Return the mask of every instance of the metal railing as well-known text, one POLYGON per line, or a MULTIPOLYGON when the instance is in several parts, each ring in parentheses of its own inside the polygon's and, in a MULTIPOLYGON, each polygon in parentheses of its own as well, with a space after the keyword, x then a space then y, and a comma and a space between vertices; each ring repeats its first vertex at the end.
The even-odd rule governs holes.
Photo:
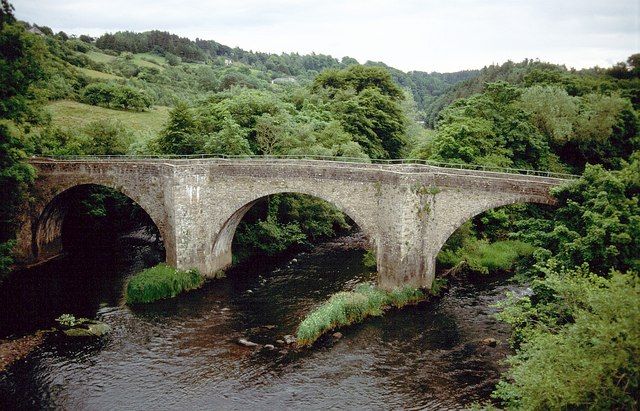
POLYGON ((452 163, 419 159, 373 159, 357 157, 326 156, 318 155, 236 155, 214 154, 198 154, 196 155, 73 155, 39 156, 31 158, 35 160, 74 161, 109 160, 114 161, 168 161, 191 161, 195 160, 208 161, 226 161, 230 160, 239 161, 247 161, 258 160, 263 162, 268 161, 298 160, 334 163, 370 165, 374 164, 383 165, 393 165, 424 166, 445 168, 457 170, 465 170, 535 176, 563 179, 574 179, 580 177, 572 174, 537 170, 459 163, 452 163))

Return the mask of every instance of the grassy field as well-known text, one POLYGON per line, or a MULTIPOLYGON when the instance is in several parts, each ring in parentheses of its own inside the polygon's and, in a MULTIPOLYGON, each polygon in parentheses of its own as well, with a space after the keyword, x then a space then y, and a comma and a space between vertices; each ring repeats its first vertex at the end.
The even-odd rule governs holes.
POLYGON ((110 119, 120 120, 126 127, 136 132, 145 132, 158 133, 162 128, 168 117, 169 108, 164 106, 157 106, 147 111, 137 112, 109 109, 66 100, 61 100, 50 103, 47 108, 51 114, 54 125, 65 128, 77 128, 82 127, 95 120, 110 119))
POLYGON ((112 74, 102 72, 90 69, 78 67, 76 67, 77 70, 86 75, 89 77, 98 79, 103 80, 114 80, 121 79, 123 78, 112 74))
POLYGON ((164 64, 166 64, 166 59, 163 57, 156 54, 150 53, 138 53, 134 55, 134 63, 142 67, 147 67, 156 68, 161 70, 164 69, 164 64))
MULTIPOLYGON (((138 53, 133 55, 133 62, 136 66, 154 68, 161 70, 163 70, 167 60, 163 57, 152 53, 138 53)), ((116 59, 116 57, 93 50, 86 53, 87 57, 96 62, 108 64, 109 63, 116 59)))
POLYGON ((116 57, 110 55, 95 51, 90 51, 85 54, 89 57, 89 58, 96 62, 101 63, 108 63, 114 60, 115 58, 116 57))

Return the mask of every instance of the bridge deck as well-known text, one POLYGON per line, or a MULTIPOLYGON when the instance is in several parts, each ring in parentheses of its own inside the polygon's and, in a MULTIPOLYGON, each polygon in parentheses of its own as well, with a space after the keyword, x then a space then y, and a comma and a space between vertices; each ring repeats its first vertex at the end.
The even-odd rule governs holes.
POLYGON ((432 162, 412 159, 374 160, 366 162, 361 159, 330 157, 313 158, 302 156, 236 156, 214 157, 186 156, 164 156, 160 157, 150 156, 63 156, 59 157, 34 157, 30 159, 30 163, 103 163, 116 163, 138 164, 147 163, 163 164, 168 166, 221 165, 266 166, 270 165, 279 166, 331 168, 358 170, 373 170, 404 174, 419 174, 423 173, 479 177, 510 180, 523 182, 527 181, 557 185, 567 180, 577 179, 577 175, 544 171, 461 164, 432 162))

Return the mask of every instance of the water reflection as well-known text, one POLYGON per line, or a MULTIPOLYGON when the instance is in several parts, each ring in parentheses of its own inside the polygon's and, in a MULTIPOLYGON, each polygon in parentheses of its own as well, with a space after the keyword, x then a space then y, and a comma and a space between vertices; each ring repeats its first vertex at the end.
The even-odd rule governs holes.
MULTIPOLYGON (((335 243, 273 267, 235 269, 227 279, 208 283, 205 287, 173 299, 131 309, 119 304, 124 273, 136 271, 137 260, 100 273, 99 278, 80 285, 80 277, 73 276, 79 266, 61 261, 51 270, 72 273, 51 287, 57 291, 51 294, 38 289, 38 281, 25 276, 29 290, 15 297, 11 304, 25 304, 50 299, 47 310, 33 307, 25 310, 31 323, 46 325, 50 317, 62 310, 97 317, 111 326, 114 332, 104 340, 88 343, 51 339, 35 353, 0 376, 0 403, 9 408, 141 409, 218 408, 357 408, 378 409, 419 407, 438 408, 459 408, 472 401, 487 398, 499 373, 498 361, 507 353, 506 344, 489 349, 478 342, 484 337, 506 340, 507 330, 493 320, 489 306, 512 287, 502 280, 483 285, 473 284, 455 286, 444 299, 386 315, 343 331, 345 337, 334 344, 328 339, 312 350, 297 352, 281 348, 275 351, 251 350, 234 343, 241 336, 262 343, 272 343, 283 335, 292 333, 306 311, 333 293, 372 276, 360 265, 363 251, 335 243)), ((3 321, 4 335, 21 333, 28 325, 10 327, 3 321)), ((12 316, 3 312, 3 320, 12 316)))

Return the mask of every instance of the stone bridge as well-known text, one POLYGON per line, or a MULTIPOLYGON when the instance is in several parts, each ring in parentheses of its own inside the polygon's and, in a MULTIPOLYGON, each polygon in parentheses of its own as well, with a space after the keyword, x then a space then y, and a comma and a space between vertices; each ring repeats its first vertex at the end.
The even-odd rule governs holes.
POLYGON ((256 159, 237 160, 221 159, 90 159, 61 160, 33 158, 29 161, 37 170, 37 178, 31 200, 22 215, 17 247, 18 259, 23 265, 41 262, 62 253, 62 224, 65 213, 63 205, 66 191, 79 185, 94 184, 110 187, 128 196, 145 210, 157 226, 164 240, 167 263, 180 268, 196 268, 211 277, 232 263, 231 245, 236 228, 245 214, 258 200, 275 193, 302 193, 326 200, 348 215, 368 237, 377 254, 378 281, 380 286, 390 288, 406 285, 430 287, 434 277, 436 255, 452 233, 467 220, 489 209, 516 203, 555 203, 548 190, 567 180, 529 175, 456 169, 414 164, 369 164, 331 161, 256 159))

